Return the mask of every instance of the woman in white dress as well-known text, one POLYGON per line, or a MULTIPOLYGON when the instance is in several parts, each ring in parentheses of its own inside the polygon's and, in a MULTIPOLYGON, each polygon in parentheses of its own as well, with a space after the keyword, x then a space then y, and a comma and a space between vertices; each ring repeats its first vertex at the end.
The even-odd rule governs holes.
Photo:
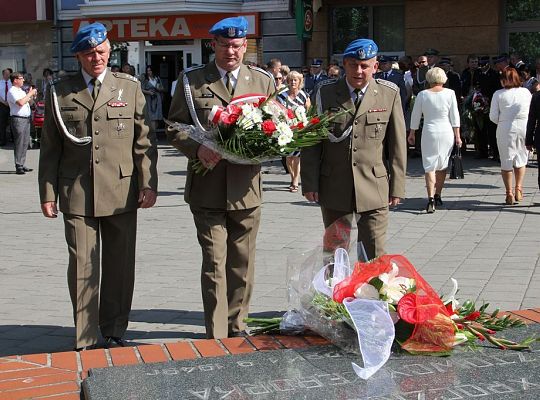
POLYGON ((441 195, 446 176, 446 171, 451 153, 454 145, 461 146, 461 141, 459 129, 460 121, 456 97, 454 91, 443 87, 447 79, 446 73, 441 68, 435 67, 426 72, 426 80, 431 87, 417 94, 412 113, 408 141, 411 145, 415 145, 415 131, 419 128, 422 114, 424 118, 421 140, 421 147, 423 167, 425 171, 425 177, 428 199, 426 209, 427 213, 434 213, 436 206, 442 206, 441 195))
POLYGON ((528 115, 532 95, 528 89, 522 87, 518 72, 513 68, 506 68, 501 75, 501 84, 503 88, 494 93, 491 104, 489 117, 497 126, 496 134, 501 164, 501 173, 506 191, 505 203, 511 205, 522 200, 523 196, 522 186, 528 159, 528 153, 525 142, 528 115), (512 191, 512 172, 515 177, 515 192, 512 191))

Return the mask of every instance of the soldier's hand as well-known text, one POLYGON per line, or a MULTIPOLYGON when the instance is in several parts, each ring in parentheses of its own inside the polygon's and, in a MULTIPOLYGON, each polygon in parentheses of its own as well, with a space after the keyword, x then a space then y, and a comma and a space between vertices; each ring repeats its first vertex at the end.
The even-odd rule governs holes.
POLYGON ((396 197, 390 196, 389 201, 389 206, 393 207, 398 205, 399 204, 401 199, 398 197, 396 197))
POLYGON ((48 218, 56 218, 58 214, 58 211, 56 202, 46 202, 41 204, 41 209, 44 216, 48 218))
POLYGON ((140 209, 141 208, 148 208, 152 207, 155 203, 157 199, 157 193, 151 189, 144 189, 140 191, 138 200, 140 209))
POLYGON ((304 195, 304 196, 308 201, 313 202, 314 202, 318 203, 319 199, 318 192, 306 192, 304 195))
POLYGON ((205 168, 211 169, 221 160, 221 156, 217 153, 207 147, 203 145, 200 145, 197 151, 197 157, 201 162, 205 168))

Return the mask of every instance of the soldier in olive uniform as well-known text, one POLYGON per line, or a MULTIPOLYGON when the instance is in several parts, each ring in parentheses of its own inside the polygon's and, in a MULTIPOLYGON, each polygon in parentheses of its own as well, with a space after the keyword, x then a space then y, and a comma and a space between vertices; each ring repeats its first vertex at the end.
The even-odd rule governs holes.
POLYGON ((391 82, 372 78, 378 67, 376 59, 377 45, 369 39, 359 39, 350 43, 344 54, 345 78, 324 82, 314 97, 314 105, 319 112, 327 111, 336 112, 348 110, 346 114, 338 117, 333 121, 333 134, 321 144, 301 150, 301 173, 304 197, 320 204, 325 228, 342 217, 348 219, 352 225, 353 214, 358 213, 358 241, 362 241, 369 259, 380 256, 384 251, 389 205, 396 206, 404 195, 406 164, 406 139, 404 119, 398 87, 391 82), (388 148, 388 160, 384 159, 384 146, 388 148))
MULTIPOLYGON (((230 163, 208 148, 174 131, 169 131, 168 138, 171 143, 189 158, 185 197, 193 215, 202 252, 202 262, 201 283, 207 336, 212 339, 245 334, 243 320, 247 315, 253 284, 256 237, 260 221, 261 189, 260 165, 242 165, 230 163), (194 173, 193 161, 197 159, 211 171, 204 175, 194 173)), ((190 124, 202 125, 206 130, 209 126, 208 118, 213 105, 226 106, 234 97, 252 93, 269 95, 275 91, 274 79, 263 70, 241 64, 247 45, 247 20, 243 17, 232 17, 219 22, 209 31, 214 36, 215 62, 189 69, 180 74, 178 87, 173 98, 169 114, 169 120, 190 124), (189 85, 190 93, 185 93, 185 85, 189 85)))
POLYGON ((55 218, 58 213, 56 202, 59 197, 59 208, 64 217, 65 233, 69 254, 68 281, 76 329, 76 350, 93 347, 98 343, 100 330, 106 345, 123 345, 123 336, 127 328, 134 286, 134 274, 137 209, 152 207, 156 200, 157 186, 157 150, 155 138, 150 136, 145 116, 145 101, 138 81, 126 74, 107 71, 110 47, 103 24, 94 23, 80 29, 71 47, 82 67, 79 73, 53 83, 47 91, 45 121, 43 129, 39 166, 39 184, 42 212, 46 217, 55 218), (100 247, 102 253, 100 282, 100 247))

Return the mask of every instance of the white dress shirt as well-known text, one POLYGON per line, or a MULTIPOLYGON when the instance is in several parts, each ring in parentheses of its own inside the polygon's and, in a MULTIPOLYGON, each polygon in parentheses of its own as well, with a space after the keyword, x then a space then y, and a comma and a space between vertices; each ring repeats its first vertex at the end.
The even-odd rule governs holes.
MULTIPOLYGON (((238 80, 238 76, 240 68, 239 66, 238 68, 232 71, 231 70, 232 75, 231 80, 231 84, 233 88, 234 89, 238 80)), ((221 68, 216 64, 216 66, 220 74, 222 80, 225 86, 226 86, 227 82, 227 78, 226 75, 227 71, 221 68)))
POLYGON ((27 96, 27 94, 23 89, 13 86, 9 89, 8 96, 8 102, 10 109, 10 116, 27 117, 31 117, 31 111, 29 102, 27 102, 22 106, 17 105, 17 101, 27 96))

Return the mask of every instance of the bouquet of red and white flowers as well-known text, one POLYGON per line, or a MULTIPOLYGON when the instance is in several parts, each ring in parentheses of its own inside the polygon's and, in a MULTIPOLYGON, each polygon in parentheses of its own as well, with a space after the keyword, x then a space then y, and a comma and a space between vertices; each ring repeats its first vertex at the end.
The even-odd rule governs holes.
MULTIPOLYGON (((211 130, 205 130, 200 127, 167 121, 169 128, 185 132, 193 139, 219 153, 222 157, 234 163, 245 164, 256 164, 291 154, 296 150, 315 145, 327 137, 329 123, 340 113, 317 115, 301 106, 292 109, 287 108, 276 99, 276 94, 268 97, 260 94, 250 94, 233 98, 228 106, 214 106, 209 116, 211 130)), ((207 173, 207 170, 199 163, 195 163, 195 171, 207 173)))

